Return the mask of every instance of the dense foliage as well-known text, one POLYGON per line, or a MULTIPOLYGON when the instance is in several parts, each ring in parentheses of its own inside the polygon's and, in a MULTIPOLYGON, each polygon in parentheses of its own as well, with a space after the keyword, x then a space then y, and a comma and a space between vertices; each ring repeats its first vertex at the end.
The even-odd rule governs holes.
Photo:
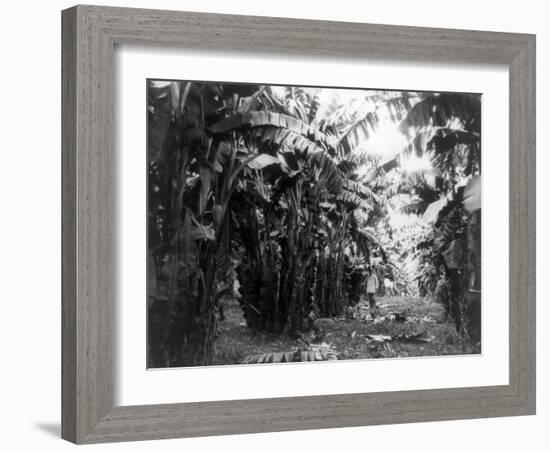
POLYGON ((420 288, 424 294, 434 294, 444 301, 450 318, 465 336, 472 334, 465 305, 476 300, 465 294, 479 290, 479 207, 463 201, 475 191, 472 183, 480 173, 480 104, 477 96, 357 90, 353 95, 328 94, 326 89, 253 85, 150 81, 148 86, 149 166, 149 221, 150 367, 209 364, 226 296, 238 297, 249 328, 296 336, 310 329, 319 317, 341 316, 363 296, 366 269, 371 267, 395 294, 420 288), (399 124, 405 145, 394 155, 385 155, 368 148, 382 121, 399 124), (403 231, 391 226, 390 219, 397 212, 425 219, 426 226, 404 248, 403 231), (429 170, 407 170, 407 160, 427 157, 433 162, 429 170), (406 259, 416 261, 416 275, 407 268, 406 259))

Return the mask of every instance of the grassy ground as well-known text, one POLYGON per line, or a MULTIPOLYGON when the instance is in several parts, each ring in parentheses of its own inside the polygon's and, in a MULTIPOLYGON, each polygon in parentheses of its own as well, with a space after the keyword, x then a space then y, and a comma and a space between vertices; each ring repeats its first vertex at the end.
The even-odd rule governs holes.
POLYGON ((361 301, 356 307, 346 312, 346 317, 331 319, 320 319, 315 331, 302 339, 294 340, 278 335, 254 332, 247 328, 240 307, 236 301, 226 300, 224 304, 225 320, 221 322, 220 334, 215 344, 214 365, 237 364, 243 356, 253 354, 305 350, 310 343, 327 343, 336 355, 337 359, 355 359, 451 355, 480 353, 480 346, 465 343, 456 333, 452 324, 444 320, 443 308, 439 304, 427 299, 412 297, 386 297, 377 299, 378 310, 375 319, 372 318, 366 302, 361 301), (419 336, 421 339, 405 339, 412 336, 419 336))

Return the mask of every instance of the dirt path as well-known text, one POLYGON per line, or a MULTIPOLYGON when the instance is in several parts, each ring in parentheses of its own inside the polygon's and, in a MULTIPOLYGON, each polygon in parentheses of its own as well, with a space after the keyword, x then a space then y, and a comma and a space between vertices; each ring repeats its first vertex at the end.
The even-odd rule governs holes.
POLYGON ((307 349, 309 343, 323 343, 330 347, 339 360, 352 359, 433 356, 480 353, 480 346, 466 345, 459 337, 450 323, 445 320, 443 308, 438 304, 422 298, 410 297, 384 297, 377 299, 378 311, 374 320, 371 316, 366 302, 362 301, 354 308, 346 313, 346 317, 318 320, 316 330, 302 340, 293 340, 277 335, 265 333, 255 333, 246 327, 240 307, 236 301, 228 301, 225 305, 225 319, 221 324, 221 332, 215 344, 214 365, 237 364, 243 356, 252 354, 295 351, 307 349))

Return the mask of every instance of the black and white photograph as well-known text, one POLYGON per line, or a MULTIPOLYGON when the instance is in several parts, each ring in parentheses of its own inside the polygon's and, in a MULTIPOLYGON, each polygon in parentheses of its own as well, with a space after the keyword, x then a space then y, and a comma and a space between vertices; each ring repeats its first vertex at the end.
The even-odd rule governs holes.
POLYGON ((132 450, 276 450, 309 448, 333 450, 347 444, 391 450, 543 449, 548 441, 550 417, 549 367, 550 275, 550 164, 550 113, 550 31, 544 2, 525 0, 517 9, 474 0, 444 5, 438 1, 334 2, 186 0, 144 1, 103 0, 97 4, 31 0, 4 3, 0 32, 3 45, 2 171, 2 343, 2 449, 67 450, 69 445, 95 445, 95 449, 132 450))
POLYGON ((324 362, 378 358, 436 357, 481 353, 481 240, 482 96, 478 93, 392 90, 373 87, 291 86, 213 81, 148 79, 146 83, 147 125, 147 368, 324 362))

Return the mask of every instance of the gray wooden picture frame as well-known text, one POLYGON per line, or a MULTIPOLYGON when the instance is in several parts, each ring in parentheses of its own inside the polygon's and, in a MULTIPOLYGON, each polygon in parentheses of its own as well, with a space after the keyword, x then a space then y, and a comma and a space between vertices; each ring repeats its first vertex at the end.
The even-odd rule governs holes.
POLYGON ((62 236, 62 438, 78 443, 87 443, 261 432, 535 414, 535 35, 349 23, 87 6, 76 6, 62 12, 62 236), (509 384, 497 386, 245 400, 113 407, 113 322, 114 304, 113 219, 114 215, 113 56, 115 45, 127 43, 202 49, 231 50, 357 58, 374 57, 422 61, 504 64, 509 68, 510 177, 509 384))

